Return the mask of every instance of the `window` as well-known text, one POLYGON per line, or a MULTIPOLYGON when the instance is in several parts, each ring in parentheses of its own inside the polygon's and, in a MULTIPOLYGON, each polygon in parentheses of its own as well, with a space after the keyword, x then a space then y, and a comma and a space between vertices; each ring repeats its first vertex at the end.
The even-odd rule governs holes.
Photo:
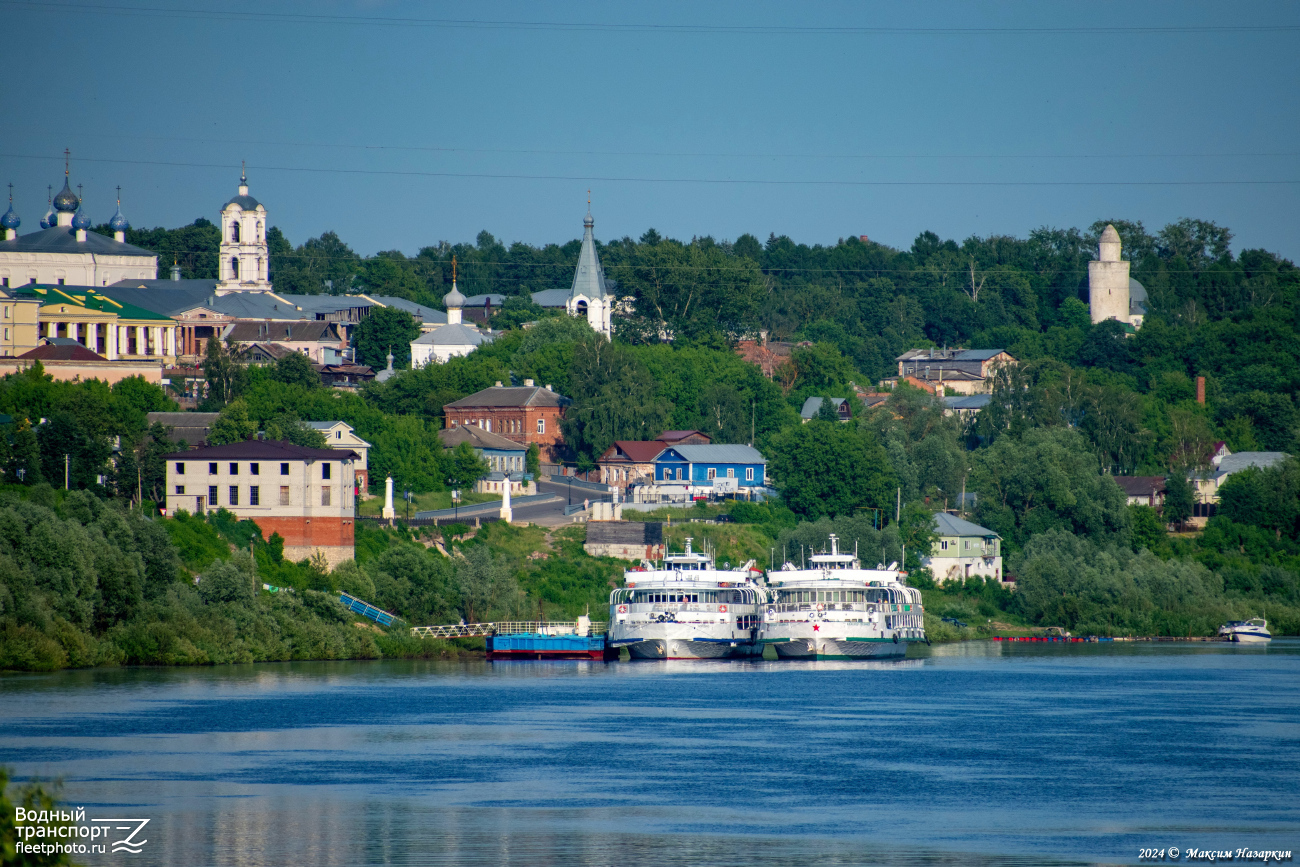
POLYGON ((327 480, 331 479, 331 465, 328 461, 322 464, 322 474, 321 476, 322 480, 327 480))
POLYGON ((232 257, 230 261, 231 269, 231 277, 234 281, 239 279, 239 259, 236 257, 232 257))
POLYGON ((290 505, 290 491, 289 486, 280 486, 280 500, 279 504, 282 506, 286 506, 290 505))
POLYGON ((323 486, 321 489, 321 506, 327 506, 331 505, 331 494, 332 488, 328 486, 323 486))
POLYGON ((676 480, 683 480, 683 469, 679 467, 676 471, 676 480))
POLYGON ((735 472, 734 468, 727 468, 727 478, 735 478, 735 472))
POLYGON ((538 435, 545 434, 545 419, 539 418, 536 423, 536 431, 538 435))
POLYGON ((234 506, 239 506, 239 490, 238 486, 233 485, 229 487, 229 505, 234 506))
POLYGON ((179 462, 175 464, 177 474, 185 474, 185 463, 179 462))
POLYGON ((231 243, 240 243, 240 227, 238 222, 233 222, 231 225, 231 243))
POLYGON ((341 439, 341 430, 337 430, 339 431, 335 431, 335 438, 337 439, 341 439))
POLYGON ((672 476, 672 470, 668 468, 663 469, 663 477, 665 481, 670 480, 672 476))
POLYGON ((940 542, 940 548, 945 551, 948 550, 949 545, 948 541, 944 540, 940 542))
POLYGON ((6 340, 10 339, 10 331, 9 327, 5 327, 4 332, 4 339, 6 340))
POLYGON ((711 481, 716 478, 716 468, 707 468, 707 479, 711 481))
MULTIPOLYGON (((5 319, 10 318, 9 308, 6 304, 3 308, 3 314, 5 319)), ((8 287, 8 278, 4 278, 4 286, 8 287)))
POLYGON ((175 485, 175 494, 180 495, 184 495, 185 489, 183 485, 175 485))
POLYGON ((249 471, 251 475, 259 475, 260 469, 260 464, 256 463, 250 463, 249 467, 249 471))
POLYGON ((218 473, 218 464, 212 461, 209 465, 209 474, 214 475, 218 473))
POLYGON ((237 475, 239 471, 238 468, 238 463, 230 463, 229 470, 231 475, 237 475))
POLYGON ((280 473, 283 477, 289 475, 289 463, 280 463, 280 473))
POLYGON ((259 486, 250 486, 249 493, 249 506, 256 506, 260 505, 260 490, 259 486))
POLYGON ((218 504, 218 487, 214 485, 208 487, 208 503, 214 506, 218 504))
POLYGON ((492 428, 492 419, 485 419, 483 429, 486 431, 491 432, 492 428))
POLYGON ((58 285, 66 285, 66 278, 58 278, 58 285))
POLYGON ((754 481, 754 469, 751 467, 745 469, 745 481, 754 481))

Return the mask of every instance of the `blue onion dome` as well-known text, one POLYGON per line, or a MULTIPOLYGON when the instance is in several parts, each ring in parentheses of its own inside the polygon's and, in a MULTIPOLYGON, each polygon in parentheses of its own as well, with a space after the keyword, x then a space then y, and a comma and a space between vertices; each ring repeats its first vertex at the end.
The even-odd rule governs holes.
POLYGON ((109 228, 115 232, 124 232, 130 228, 130 224, 121 212, 119 203, 116 213, 109 222, 109 228))
POLYGON ((20 219, 13 209, 11 201, 8 209, 3 216, 0 216, 0 228, 8 230, 13 229, 17 229, 21 223, 20 219))
POLYGON ((80 199, 71 190, 67 179, 65 175, 65 184, 62 190, 54 197, 53 202, 54 209, 58 212, 76 212, 80 206, 80 199))
POLYGON ((40 222, 41 229, 46 229, 54 227, 57 223, 57 218, 51 206, 40 222))
POLYGON ((89 229, 92 224, 91 219, 79 208, 71 223, 72 227, 79 230, 85 229, 89 229))
POLYGON ((466 302, 466 298, 457 288, 455 281, 453 281, 453 288, 448 294, 444 296, 444 304, 447 309, 456 308, 463 308, 466 302))

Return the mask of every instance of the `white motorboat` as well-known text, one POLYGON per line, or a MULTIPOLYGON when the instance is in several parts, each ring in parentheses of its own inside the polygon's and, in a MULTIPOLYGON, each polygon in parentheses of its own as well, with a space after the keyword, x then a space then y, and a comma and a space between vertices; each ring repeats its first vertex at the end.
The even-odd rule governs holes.
POLYGON ((903 585, 896 564, 863 570, 857 556, 839 552, 838 537, 830 535, 828 552, 811 555, 811 563, 802 569, 787 561, 781 569, 768 573, 769 602, 762 617, 760 643, 771 644, 781 659, 874 659, 905 656, 909 641, 925 641, 922 600, 919 590, 903 585))
POLYGON ((1254 618, 1244 621, 1231 621, 1221 626, 1218 632, 1219 636, 1236 643, 1265 643, 1271 641, 1272 635, 1267 629, 1267 622, 1262 618, 1254 618))
POLYGON ((611 592, 608 647, 627 648, 632 659, 704 659, 761 655, 762 648, 757 640, 759 618, 767 595, 754 579, 762 574, 752 568, 753 560, 738 569, 716 569, 712 555, 692 551, 692 539, 687 539, 684 553, 667 553, 661 562, 643 560, 640 567, 625 572, 625 587, 611 592))

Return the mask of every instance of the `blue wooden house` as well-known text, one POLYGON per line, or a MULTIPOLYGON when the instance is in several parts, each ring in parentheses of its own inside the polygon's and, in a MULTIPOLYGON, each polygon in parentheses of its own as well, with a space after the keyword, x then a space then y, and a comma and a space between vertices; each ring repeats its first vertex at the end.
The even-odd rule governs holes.
POLYGON ((761 488, 766 485, 765 467, 766 459, 755 449, 746 445, 720 444, 678 445, 666 447, 655 459, 655 482, 659 485, 681 485, 698 490, 739 490, 761 488))

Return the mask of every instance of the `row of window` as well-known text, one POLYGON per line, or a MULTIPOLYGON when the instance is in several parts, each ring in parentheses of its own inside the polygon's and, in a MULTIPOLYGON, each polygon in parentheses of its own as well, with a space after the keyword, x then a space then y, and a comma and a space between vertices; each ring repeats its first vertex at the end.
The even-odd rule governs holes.
MULTIPOLYGON (((326 462, 321 464, 321 480, 330 480, 332 476, 332 463, 326 462)), ((253 462, 248 464, 248 474, 253 475, 260 475, 260 463, 253 462)), ((208 462, 208 475, 215 475, 219 473, 219 462, 208 462)), ((280 470, 280 475, 285 476, 290 475, 290 463, 284 462, 279 464, 280 470)), ((229 474, 234 475, 239 475, 239 463, 232 462, 228 464, 229 474)), ((186 471, 186 464, 178 461, 175 465, 175 470, 178 475, 184 475, 186 471)))
MULTIPOLYGON (((507 419, 502 423, 500 433, 521 434, 523 424, 517 419, 507 419)), ((469 420, 464 424, 474 425, 485 431, 493 432, 493 421, 490 417, 485 419, 469 420)), ((536 433, 541 435, 546 433, 546 424, 545 419, 539 417, 536 421, 536 433)))
MULTIPOLYGON (((241 227, 238 221, 230 223, 230 243, 241 243, 241 227)), ((254 241, 259 241, 264 240, 262 236, 263 224, 259 221, 256 226, 254 241)))
MULTIPOLYGON (((241 506, 241 491, 239 486, 233 485, 227 487, 227 497, 224 503, 219 502, 219 486, 213 485, 207 487, 207 505, 214 506, 224 505, 241 506)), ((249 486, 248 493, 247 506, 260 506, 260 486, 249 486)), ((279 506, 290 506, 290 486, 279 486, 279 506)), ((332 487, 325 486, 320 489, 321 493, 320 505, 329 507, 332 503, 332 487)), ((185 485, 175 485, 175 495, 183 497, 186 493, 185 485)))
POLYGON ((863 590, 841 590, 823 591, 801 590, 778 590, 773 595, 773 603, 820 603, 843 602, 864 602, 879 603, 886 602, 903 603, 908 601, 901 592, 885 588, 871 588, 863 590))
MULTIPOLYGON (((750 467, 745 469, 745 481, 755 481, 754 468, 750 467)), ((711 481, 717 478, 717 468, 707 468, 707 480, 711 481)), ((665 481, 673 479, 673 469, 666 467, 663 470, 663 478, 665 481)), ((683 480, 684 468, 677 467, 675 473, 676 480, 683 480)), ((726 478, 735 478, 735 468, 728 468, 726 471, 726 478)))
MULTIPOLYGON (((968 540, 963 540, 965 550, 995 550, 996 543, 990 543, 986 544, 979 540, 968 540)), ((941 540, 940 545, 941 550, 946 551, 950 549, 950 544, 954 549, 959 547, 957 542, 950 542, 947 540, 941 540)))

